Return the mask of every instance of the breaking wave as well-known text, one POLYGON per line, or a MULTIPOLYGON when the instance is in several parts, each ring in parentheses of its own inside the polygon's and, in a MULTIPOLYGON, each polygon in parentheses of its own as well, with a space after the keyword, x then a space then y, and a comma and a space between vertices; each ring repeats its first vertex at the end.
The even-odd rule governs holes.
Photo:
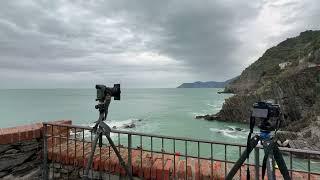
MULTIPOLYGON (((106 120, 105 122, 111 129, 124 130, 132 130, 139 126, 143 125, 142 120, 142 119, 131 118, 126 120, 120 121, 106 120), (133 127, 129 128, 127 127, 131 125, 135 125, 133 127)), ((91 131, 87 130, 85 130, 84 133, 84 137, 87 138, 91 138, 91 131)), ((83 126, 95 127, 94 126, 95 124, 93 123, 91 124, 83 124, 83 126)), ((77 137, 83 137, 82 132, 77 132, 77 137)), ((115 137, 118 135, 114 133, 112 133, 111 132, 110 137, 115 137)), ((74 132, 71 132, 71 136, 74 136, 74 132)))
POLYGON ((241 131, 228 127, 230 128, 224 129, 210 128, 210 131, 215 132, 213 133, 221 134, 221 135, 235 139, 243 139, 247 138, 247 132, 245 130, 241 130, 241 131))

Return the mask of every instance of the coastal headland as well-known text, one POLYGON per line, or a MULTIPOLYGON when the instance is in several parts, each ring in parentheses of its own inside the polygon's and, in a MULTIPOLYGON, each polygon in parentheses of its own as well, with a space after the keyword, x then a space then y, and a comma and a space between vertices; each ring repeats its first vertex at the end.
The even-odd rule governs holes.
POLYGON ((267 50, 262 56, 243 71, 239 77, 226 86, 224 91, 235 94, 235 95, 225 100, 222 108, 217 114, 204 116, 204 118, 230 122, 239 122, 248 123, 252 104, 258 101, 271 99, 276 101, 280 105, 283 116, 282 130, 279 134, 282 140, 290 140, 290 145, 294 148, 299 148, 315 150, 320 150, 320 84, 320 31, 305 31, 296 37, 290 38, 267 50))

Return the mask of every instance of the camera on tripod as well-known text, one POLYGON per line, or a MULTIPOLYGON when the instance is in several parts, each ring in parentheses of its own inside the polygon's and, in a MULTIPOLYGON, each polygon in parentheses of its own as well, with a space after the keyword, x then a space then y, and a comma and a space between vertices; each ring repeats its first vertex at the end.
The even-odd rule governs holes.
POLYGON ((124 169, 130 180, 132 179, 132 176, 131 171, 121 156, 121 155, 118 149, 115 145, 111 137, 110 138, 111 128, 104 122, 107 118, 109 105, 111 101, 110 97, 114 97, 114 100, 120 100, 120 96, 121 92, 120 88, 120 84, 114 84, 114 87, 107 87, 104 85, 96 85, 97 94, 96 101, 98 101, 98 105, 94 107, 99 110, 99 117, 91 131, 91 132, 95 133, 95 137, 92 143, 92 149, 87 162, 87 165, 83 174, 83 178, 84 180, 88 180, 89 179, 88 175, 93 162, 94 157, 97 144, 98 143, 100 148, 102 147, 103 143, 103 141, 102 136, 106 136, 107 140, 108 140, 110 145, 118 158, 120 164, 124 169))
POLYGON ((112 87, 107 87, 104 85, 96 85, 97 92, 97 96, 96 101, 98 101, 103 102, 105 99, 107 95, 109 95, 115 98, 113 99, 116 100, 120 100, 120 96, 121 92, 120 88, 120 84, 114 84, 114 87, 110 88, 112 87))
POLYGON ((280 116, 281 113, 280 106, 279 104, 274 104, 271 102, 265 101, 261 101, 253 104, 253 107, 251 116, 255 118, 259 118, 261 121, 259 126, 258 127, 263 131, 273 131, 278 128, 278 123, 280 116), (271 120, 273 120, 276 119, 276 122, 272 122, 271 120))
MULTIPOLYGON (((275 104, 270 101, 261 101, 253 104, 250 120, 250 130, 248 136, 247 142, 247 146, 245 150, 232 168, 227 175, 226 180, 232 180, 235 175, 239 169, 241 170, 242 165, 246 159, 249 163, 249 156, 253 149, 257 146, 258 142, 261 142, 265 153, 263 160, 262 169, 262 179, 263 179, 267 168, 268 180, 276 180, 275 171, 275 160, 279 169, 285 180, 291 180, 289 173, 284 160, 275 139, 271 135, 271 131, 275 131, 274 134, 275 135, 280 126, 281 109, 279 104, 275 104), (255 135, 254 137, 251 137, 255 124, 256 119, 260 120, 260 125, 258 126, 260 129, 260 133, 255 135)), ((247 168, 247 179, 250 179, 250 170, 248 165, 247 168)), ((256 172, 260 172, 257 169, 256 172)))

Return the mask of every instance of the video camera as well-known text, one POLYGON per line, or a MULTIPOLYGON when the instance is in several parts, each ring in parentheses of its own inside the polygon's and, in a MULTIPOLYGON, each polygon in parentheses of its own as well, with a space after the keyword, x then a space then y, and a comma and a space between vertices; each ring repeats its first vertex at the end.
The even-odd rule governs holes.
POLYGON ((109 95, 115 98, 113 99, 116 100, 120 100, 120 96, 121 92, 120 88, 120 84, 114 84, 114 87, 110 88, 112 87, 107 87, 104 85, 96 85, 97 92, 97 96, 96 101, 98 101, 103 102, 105 99, 107 95, 109 95))
POLYGON ((251 117, 258 118, 261 120, 260 124, 258 127, 263 131, 272 131, 278 128, 279 124, 278 124, 280 117, 281 112, 279 104, 273 104, 272 102, 260 101, 261 102, 254 103, 253 106, 251 117), (276 122, 271 122, 269 118, 276 119, 276 122))

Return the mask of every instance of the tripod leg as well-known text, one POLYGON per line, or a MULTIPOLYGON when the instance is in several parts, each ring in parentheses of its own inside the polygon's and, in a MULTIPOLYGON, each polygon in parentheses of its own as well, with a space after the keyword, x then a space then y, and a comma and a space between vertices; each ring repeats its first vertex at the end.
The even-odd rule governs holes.
POLYGON ((274 170, 275 165, 273 155, 274 144, 272 140, 267 140, 269 141, 263 141, 263 145, 265 154, 263 161, 262 172, 262 178, 264 178, 265 172, 266 168, 267 170, 268 180, 275 180, 275 168, 274 170))
POLYGON ((291 180, 291 178, 289 174, 288 170, 282 155, 277 145, 275 145, 274 148, 274 155, 275 161, 276 161, 280 171, 282 175, 285 180, 291 180))
POLYGON ((90 154, 88 162, 83 176, 83 179, 86 180, 88 179, 89 170, 92 164, 93 159, 97 143, 97 142, 99 138, 101 133, 100 133, 96 134, 96 135, 92 145, 92 149, 90 154))
POLYGON ((125 170, 127 175, 128 175, 129 179, 132 179, 132 175, 130 170, 129 169, 126 165, 122 157, 121 156, 121 155, 118 150, 115 146, 113 140, 109 137, 111 136, 106 135, 107 138, 110 144, 117 156, 121 165, 125 170))
POLYGON ((234 176, 241 167, 242 163, 243 164, 247 157, 247 150, 250 155, 251 152, 256 146, 259 141, 259 137, 258 136, 254 136, 256 137, 251 138, 249 143, 249 147, 246 148, 244 152, 243 152, 241 156, 232 168, 225 179, 228 180, 232 180, 234 176))

